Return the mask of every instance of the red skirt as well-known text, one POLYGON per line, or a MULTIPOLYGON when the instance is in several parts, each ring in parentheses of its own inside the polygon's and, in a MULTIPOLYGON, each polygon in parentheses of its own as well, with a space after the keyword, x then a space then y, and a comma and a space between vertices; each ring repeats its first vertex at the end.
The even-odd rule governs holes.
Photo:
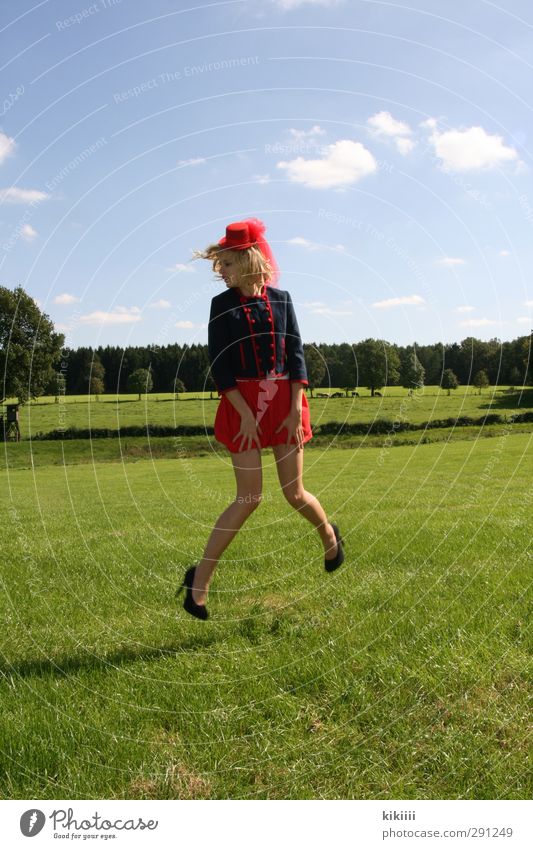
MULTIPOLYGON (((238 381, 238 388, 256 418, 261 430, 258 434, 261 448, 269 446, 287 443, 287 428, 282 428, 277 434, 275 431, 290 412, 291 400, 291 382, 286 379, 268 379, 256 378, 238 381)), ((241 416, 223 393, 218 406, 214 426, 215 439, 226 446, 233 453, 239 453, 242 436, 235 440, 236 434, 240 431, 241 416)), ((313 436, 310 421, 309 405, 304 391, 302 397, 302 425, 304 432, 303 443, 308 442, 313 436)), ((247 439, 242 450, 249 450, 247 439)), ((257 444, 254 440, 251 445, 257 449, 257 444)), ((297 444, 294 436, 290 444, 297 444)))

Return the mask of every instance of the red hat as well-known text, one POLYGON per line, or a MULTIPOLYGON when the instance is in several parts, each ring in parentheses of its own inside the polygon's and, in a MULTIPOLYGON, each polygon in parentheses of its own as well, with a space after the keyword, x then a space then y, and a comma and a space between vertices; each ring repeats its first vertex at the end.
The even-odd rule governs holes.
POLYGON ((226 228, 226 235, 219 240, 218 244, 222 247, 229 250, 243 250, 255 245, 260 249, 263 255, 269 262, 273 272, 272 278, 267 281, 267 284, 277 286, 279 275, 279 268, 269 245, 267 241, 263 237, 266 227, 263 222, 255 218, 252 218, 229 224, 226 228))

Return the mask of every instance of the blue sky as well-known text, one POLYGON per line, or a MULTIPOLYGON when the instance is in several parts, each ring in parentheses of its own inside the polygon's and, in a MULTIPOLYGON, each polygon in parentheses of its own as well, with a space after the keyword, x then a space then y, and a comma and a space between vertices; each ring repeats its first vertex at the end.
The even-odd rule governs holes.
POLYGON ((3 101, 0 110, 0 285, 23 285, 66 335, 66 345, 206 343, 210 299, 221 289, 206 261, 191 261, 192 251, 222 238, 227 223, 251 216, 261 218, 281 269, 280 286, 292 292, 304 342, 353 342, 372 336, 400 344, 458 341, 470 335, 505 340, 529 333, 532 323, 533 184, 531 163, 533 66, 533 11, 527 0, 509 0, 504 5, 478 0, 452 4, 439 0, 410 0, 409 4, 363 0, 234 0, 211 3, 181 3, 168 0, 73 0, 4 0, 1 12, 3 101))

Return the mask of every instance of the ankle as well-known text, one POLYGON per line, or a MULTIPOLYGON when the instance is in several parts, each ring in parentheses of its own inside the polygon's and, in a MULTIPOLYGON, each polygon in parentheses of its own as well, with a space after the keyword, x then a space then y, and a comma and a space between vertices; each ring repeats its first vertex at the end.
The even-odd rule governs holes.
POLYGON ((193 601, 197 604, 205 604, 207 599, 207 589, 203 588, 201 589, 194 586, 192 588, 192 597, 193 601))
POLYGON ((328 548, 336 542, 336 538, 334 530, 330 522, 326 522, 324 525, 324 529, 323 542, 325 547, 328 548))
POLYGON ((327 559, 332 559, 337 556, 338 548, 337 538, 334 530, 331 524, 328 523, 330 530, 330 535, 327 542, 324 546, 327 559))

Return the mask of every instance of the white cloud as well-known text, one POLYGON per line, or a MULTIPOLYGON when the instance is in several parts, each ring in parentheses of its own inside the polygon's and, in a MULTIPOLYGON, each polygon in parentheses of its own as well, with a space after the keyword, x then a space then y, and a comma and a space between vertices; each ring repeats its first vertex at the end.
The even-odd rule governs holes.
POLYGON ((470 312, 475 310, 475 307, 471 306, 464 305, 456 308, 456 312, 461 313, 465 313, 470 312))
POLYGON ((168 270, 176 273, 195 273, 195 269, 189 264, 177 263, 168 270))
POLYGON ((446 266, 465 265, 465 260, 461 258, 449 257, 444 257, 436 261, 438 264, 446 266))
POLYGON ((30 224, 26 223, 23 226, 20 232, 22 237, 25 241, 30 242, 37 237, 37 232, 30 224))
POLYGON ((155 309, 167 309, 171 307, 171 303, 168 300, 162 299, 158 300, 149 304, 149 307, 155 309))
POLYGON ((175 323, 175 327, 177 328, 184 329, 191 329, 195 327, 194 323, 188 320, 180 320, 175 323))
POLYGON ((337 252, 342 252, 346 250, 345 246, 341 244, 331 246, 314 242, 304 237, 294 237, 294 238, 287 240, 287 244, 302 247, 309 251, 326 250, 331 250, 337 252))
POLYGON ((420 305, 425 304, 425 300, 421 296, 414 294, 414 295, 392 298, 376 302, 371 305, 376 308, 388 308, 405 305, 420 305))
POLYGON ((411 152, 414 148, 416 144, 413 140, 406 138, 398 138, 394 140, 398 150, 401 155, 406 155, 411 152))
POLYGON ((0 132, 0 164, 9 156, 13 154, 16 146, 15 140, 2 132, 0 132))
POLYGON ((207 159, 200 157, 196 158, 193 158, 181 160, 178 160, 178 166, 185 167, 190 166, 194 166, 205 163, 207 159))
POLYGON ((533 321, 532 320, 531 316, 521 316, 516 319, 517 323, 528 324, 533 321))
POLYGON ((511 252, 507 250, 500 250, 499 255, 503 257, 510 256, 511 254, 511 252))
POLYGON ((274 4, 275 5, 282 10, 287 11, 306 5, 329 6, 336 5, 343 0, 273 0, 274 4))
POLYGON ((425 129, 435 129, 437 126, 437 120, 433 117, 431 117, 419 123, 419 126, 425 129))
POLYGON ((393 118, 390 112, 386 111, 381 111, 371 116, 367 121, 367 125, 372 135, 380 139, 391 139, 395 143, 398 150, 403 156, 412 151, 416 143, 409 137, 413 134, 410 126, 406 123, 393 118))
POLYGON ((318 125, 314 125, 310 130, 303 130, 292 128, 289 131, 290 135, 295 139, 300 142, 318 136, 325 135, 326 131, 318 125))
POLYGON ((487 133, 481 126, 474 126, 467 129, 455 129, 439 132, 435 128, 430 136, 430 141, 433 145, 437 157, 441 159, 441 169, 445 171, 459 172, 476 171, 485 171, 497 168, 508 162, 516 162, 520 164, 517 151, 512 147, 506 146, 501 136, 487 133))
POLYGON ((80 316, 79 321, 85 324, 117 324, 134 323, 141 320, 140 311, 138 307, 131 307, 117 306, 114 311, 110 312, 102 311, 96 311, 86 315, 80 316))
POLYGON ((533 300, 528 300, 524 302, 524 305, 529 307, 533 307, 533 300))
POLYGON ((54 329, 60 332, 66 333, 73 329, 74 326, 72 325, 61 323, 54 323, 54 329))
POLYGON ((303 237, 294 237, 286 241, 288 244, 298 246, 304 247, 310 250, 317 250, 317 245, 309 240, 303 237))
POLYGON ((335 309, 323 302, 307 302, 302 305, 312 314, 319 315, 351 315, 354 313, 349 310, 335 309))
POLYGON ((311 188, 323 189, 347 186, 357 182, 362 178, 376 171, 378 166, 372 154, 361 143, 348 140, 341 140, 326 147, 324 157, 320 159, 306 159, 299 157, 293 160, 277 162, 277 167, 286 171, 291 182, 299 183, 311 188))
POLYGON ((271 179, 270 175, 266 174, 262 175, 258 174, 253 176, 254 183, 255 182, 256 182, 260 184, 268 184, 271 180, 271 179))
POLYGON ((470 327, 470 328, 487 326, 496 325, 500 322, 486 318, 482 318, 480 319, 471 319, 459 322, 459 326, 464 327, 470 327))
POLYGON ((81 300, 78 297, 68 293, 62 293, 54 298, 53 303, 60 305, 66 305, 78 302, 81 300))
POLYGON ((37 202, 45 199, 49 196, 43 192, 38 190, 24 189, 13 187, 0 189, 0 201, 10 203, 28 203, 37 202))

